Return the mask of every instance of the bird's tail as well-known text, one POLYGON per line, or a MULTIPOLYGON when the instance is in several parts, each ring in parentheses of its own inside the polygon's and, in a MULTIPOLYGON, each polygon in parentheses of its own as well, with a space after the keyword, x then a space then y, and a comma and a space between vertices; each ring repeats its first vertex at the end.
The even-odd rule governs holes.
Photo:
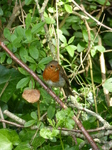
POLYGON ((75 96, 74 95, 71 89, 69 88, 71 87, 63 87, 65 94, 68 98, 69 95, 75 96))

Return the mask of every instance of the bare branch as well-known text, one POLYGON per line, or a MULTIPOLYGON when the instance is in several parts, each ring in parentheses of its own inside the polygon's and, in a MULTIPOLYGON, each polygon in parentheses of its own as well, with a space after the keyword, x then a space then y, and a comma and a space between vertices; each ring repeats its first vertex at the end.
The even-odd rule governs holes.
POLYGON ((74 0, 71 1, 83 12, 90 18, 94 20, 97 24, 111 31, 112 33, 112 28, 109 27, 105 25, 96 19, 88 13, 85 11, 87 10, 85 10, 78 5, 74 0))
MULTIPOLYGON (((67 106, 59 99, 60 98, 56 96, 56 94, 47 87, 36 74, 37 73, 35 73, 29 68, 28 67, 28 66, 21 61, 2 43, 4 42, 0 42, 0 46, 10 55, 10 57, 22 67, 30 74, 31 74, 34 79, 50 94, 55 100, 56 102, 57 100, 58 105, 59 103, 61 107, 65 109, 67 109, 67 106)), ((83 126, 82 124, 75 115, 74 115, 72 119, 73 119, 79 128, 80 129, 87 139, 89 143, 90 143, 93 148, 93 149, 97 150, 99 149, 96 144, 92 138, 83 126)))

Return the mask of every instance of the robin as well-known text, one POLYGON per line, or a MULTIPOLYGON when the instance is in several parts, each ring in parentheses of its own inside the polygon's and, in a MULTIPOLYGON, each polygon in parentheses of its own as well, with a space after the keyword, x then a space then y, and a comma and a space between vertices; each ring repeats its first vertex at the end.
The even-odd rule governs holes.
POLYGON ((73 95, 72 91, 71 91, 69 82, 66 74, 64 70, 60 64, 59 66, 59 63, 57 61, 53 60, 47 64, 43 73, 43 78, 48 85, 52 87, 63 87, 63 88, 65 92, 66 96, 73 95))

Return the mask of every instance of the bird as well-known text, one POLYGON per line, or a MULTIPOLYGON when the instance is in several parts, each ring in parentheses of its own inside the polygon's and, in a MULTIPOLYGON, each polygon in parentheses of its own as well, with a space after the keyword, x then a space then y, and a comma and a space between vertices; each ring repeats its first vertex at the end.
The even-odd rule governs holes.
POLYGON ((75 96, 74 95, 70 87, 70 84, 67 76, 65 70, 61 67, 63 66, 59 65, 58 61, 54 60, 53 60, 47 64, 43 72, 43 78, 46 83, 47 84, 51 87, 60 87, 64 89, 65 93, 65 94, 68 98, 69 95, 75 96))

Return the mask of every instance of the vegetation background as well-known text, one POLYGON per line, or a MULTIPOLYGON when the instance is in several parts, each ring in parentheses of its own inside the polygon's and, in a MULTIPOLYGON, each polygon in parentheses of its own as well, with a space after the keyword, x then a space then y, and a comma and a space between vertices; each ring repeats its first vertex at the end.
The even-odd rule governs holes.
POLYGON ((20 66, 6 53, 2 47, 0 47, 0 123, 0 150, 37 150, 75 150, 88 150, 92 147, 83 134, 72 119, 74 113, 82 123, 82 124, 92 137, 100 149, 107 150, 112 149, 112 108, 111 110, 112 102, 111 94, 112 90, 112 0, 54 0, 8 0, 0 0, 0 46, 2 41, 12 53, 23 62, 43 80, 42 75, 44 69, 47 63, 53 59, 58 60, 65 70, 68 76, 73 92, 78 94, 73 97, 68 98, 66 102, 64 99, 63 92, 59 90, 61 89, 55 88, 53 90, 67 106, 67 109, 63 110, 54 100, 32 76, 20 66), (32 104, 33 98, 29 104, 22 96, 25 89, 37 89, 40 94, 39 102, 33 103, 32 104))

